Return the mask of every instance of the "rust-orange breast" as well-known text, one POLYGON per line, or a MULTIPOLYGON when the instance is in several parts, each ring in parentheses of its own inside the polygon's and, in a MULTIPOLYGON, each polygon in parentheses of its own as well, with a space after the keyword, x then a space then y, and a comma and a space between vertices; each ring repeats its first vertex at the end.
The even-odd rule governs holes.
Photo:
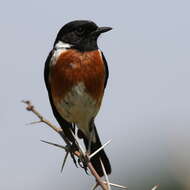
POLYGON ((50 79, 52 96, 58 101, 64 98, 64 97, 71 88, 80 82, 84 82, 85 88, 88 94, 96 100, 97 100, 97 103, 100 103, 103 95, 104 89, 105 73, 105 69, 103 61, 99 51, 84 52, 80 52, 76 50, 67 50, 69 51, 64 51, 59 57, 55 64, 54 63, 51 67, 51 73, 50 79))

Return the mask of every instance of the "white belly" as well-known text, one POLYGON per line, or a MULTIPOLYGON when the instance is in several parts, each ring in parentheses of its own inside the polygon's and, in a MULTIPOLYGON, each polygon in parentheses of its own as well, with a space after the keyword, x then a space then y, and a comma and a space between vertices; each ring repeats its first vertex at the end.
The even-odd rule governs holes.
POLYGON ((78 83, 78 85, 74 86, 70 91, 64 98, 62 101, 55 105, 58 111, 61 115, 64 118, 69 122, 75 123, 78 127, 79 129, 83 131, 83 132, 87 137, 90 135, 89 130, 89 122, 90 124, 92 118, 94 118, 99 110, 99 106, 98 106, 96 101, 90 96, 86 93, 86 90, 84 85, 81 81, 81 83, 78 83))

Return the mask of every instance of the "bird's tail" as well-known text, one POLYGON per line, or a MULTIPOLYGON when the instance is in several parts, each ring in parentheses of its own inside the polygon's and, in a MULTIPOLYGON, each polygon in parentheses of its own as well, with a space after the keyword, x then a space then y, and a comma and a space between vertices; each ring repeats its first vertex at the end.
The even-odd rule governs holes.
MULTIPOLYGON (((108 157, 106 155, 105 151, 102 149, 101 151, 97 153, 94 157, 91 158, 91 162, 94 168, 101 178, 104 174, 103 170, 102 168, 100 160, 100 158, 105 168, 107 174, 110 174, 111 172, 111 167, 108 157)), ((96 140, 95 142, 91 142, 91 147, 90 149, 91 153, 95 152, 96 150, 102 146, 101 142, 99 137, 95 126, 94 127, 94 132, 96 140)), ((82 138, 83 138, 86 149, 88 150, 89 140, 90 139, 87 139, 83 134, 82 138)))

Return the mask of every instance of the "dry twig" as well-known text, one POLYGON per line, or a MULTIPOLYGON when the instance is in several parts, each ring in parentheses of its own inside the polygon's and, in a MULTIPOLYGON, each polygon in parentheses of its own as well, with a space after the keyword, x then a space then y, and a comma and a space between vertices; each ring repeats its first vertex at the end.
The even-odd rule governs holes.
MULTIPOLYGON (((81 157, 88 160, 87 164, 87 168, 89 169, 91 173, 95 178, 97 183, 94 185, 92 189, 94 190, 100 185, 103 190, 109 190, 112 188, 109 186, 119 187, 117 188, 127 189, 127 187, 120 185, 112 183, 110 183, 103 164, 101 160, 102 169, 103 169, 106 180, 107 181, 103 181, 96 171, 89 160, 107 145, 112 141, 110 140, 107 142, 101 147, 93 153, 91 155, 87 155, 82 148, 82 147, 79 143, 73 132, 71 131, 78 147, 79 149, 79 151, 74 151, 71 149, 68 148, 72 145, 68 142, 68 140, 64 136, 62 129, 54 125, 49 121, 42 116, 34 107, 31 103, 30 101, 21 101, 27 105, 26 109, 29 111, 33 112, 39 119, 39 121, 37 121, 29 123, 30 124, 44 123, 47 125, 56 132, 62 137, 66 144, 66 146, 64 146, 46 141, 42 140, 41 141, 48 144, 64 149, 66 152, 66 154, 62 164, 61 171, 63 170, 67 158, 69 153, 76 156, 80 159, 81 157)), ((157 189, 159 185, 155 185, 151 190, 155 190, 157 189)))
MULTIPOLYGON (((89 160, 107 145, 112 141, 110 140, 107 142, 101 147, 90 155, 87 155, 80 144, 75 136, 75 134, 71 131, 78 147, 79 151, 72 151, 74 150, 68 148, 71 146, 71 145, 64 136, 63 132, 62 134, 62 129, 54 125, 49 121, 42 116, 34 107, 31 103, 30 101, 21 101, 27 105, 26 109, 29 111, 33 112, 39 119, 39 121, 37 121, 29 123, 30 124, 44 123, 46 124, 52 129, 56 132, 62 137, 66 144, 66 146, 64 146, 46 141, 42 140, 41 141, 48 144, 64 149, 66 152, 66 154, 62 165, 61 170, 62 171, 69 153, 76 156, 80 159, 85 159, 89 162, 87 162, 87 167, 95 178, 97 183, 94 185, 92 189, 94 190, 100 185, 103 190, 109 190, 112 188, 109 186, 119 187, 117 188, 127 189, 127 187, 112 183, 110 183, 103 164, 101 160, 102 169, 103 169, 106 181, 103 181, 99 175, 97 173, 89 160)), ((159 186, 159 185, 155 185, 151 190, 157 190, 159 186)))
MULTIPOLYGON (((21 101, 27 105, 26 109, 29 111, 33 112, 40 120, 40 121, 30 123, 32 124, 37 123, 41 123, 41 122, 46 124, 56 132, 61 135, 61 137, 66 141, 64 142, 68 145, 66 140, 63 138, 62 129, 57 127, 54 125, 49 121, 42 116, 34 107, 31 103, 30 101, 21 101)), ((87 166, 91 173, 95 178, 97 182, 97 184, 101 186, 103 190, 108 190, 107 185, 105 185, 103 181, 102 181, 100 176, 98 175, 96 171, 92 165, 90 161, 87 164, 87 166)), ((66 147, 52 143, 46 141, 42 141, 52 145, 62 148, 65 150, 66 150, 66 152, 70 151, 72 150, 68 150, 66 147)), ((74 151, 76 152, 71 152, 69 153, 73 154, 79 158, 81 158, 81 153, 78 151, 74 151)), ((63 164, 64 165, 65 163, 65 158, 63 164)), ((79 148, 81 149, 80 146, 79 148)), ((67 158, 67 155, 66 156, 67 158)))

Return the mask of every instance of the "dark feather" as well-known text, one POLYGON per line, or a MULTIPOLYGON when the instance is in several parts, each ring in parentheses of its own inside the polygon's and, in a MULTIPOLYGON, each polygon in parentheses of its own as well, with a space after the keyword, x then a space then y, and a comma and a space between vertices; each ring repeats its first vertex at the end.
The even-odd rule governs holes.
POLYGON ((107 62, 103 53, 104 52, 100 52, 102 53, 102 57, 104 62, 105 68, 105 79, 104 88, 106 88, 108 79, 109 77, 109 71, 107 62))
MULTIPOLYGON (((104 150, 103 149, 95 155, 91 160, 91 162, 94 168, 101 178, 104 174, 100 161, 100 159, 101 159, 105 168, 107 174, 110 174, 111 172, 111 166, 108 158, 104 150)), ((96 127, 94 125, 94 131, 96 139, 96 143, 91 142, 91 153, 95 152, 98 149, 102 146, 100 139, 98 135, 96 127)), ((86 149, 88 149, 89 141, 84 135, 83 138, 86 149)))

